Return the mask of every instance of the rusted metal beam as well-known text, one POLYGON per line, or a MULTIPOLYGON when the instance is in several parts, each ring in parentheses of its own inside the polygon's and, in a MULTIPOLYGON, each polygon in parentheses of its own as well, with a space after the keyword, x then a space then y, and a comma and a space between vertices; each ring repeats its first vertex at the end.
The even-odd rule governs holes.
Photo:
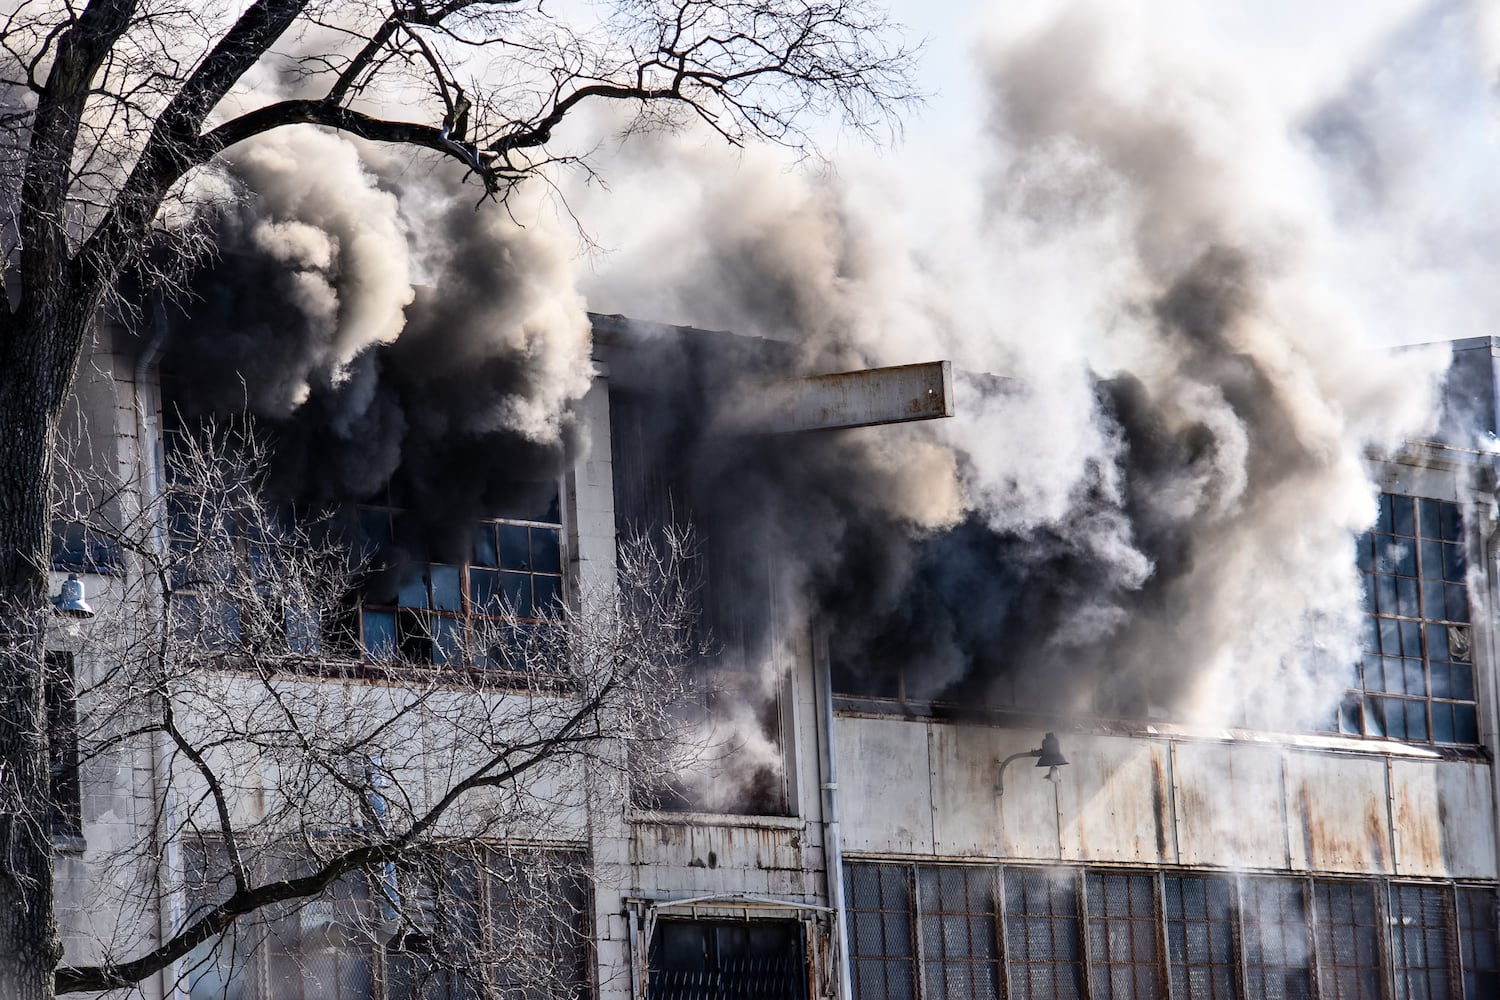
POLYGON ((767 433, 783 433, 851 428, 954 416, 952 371, 950 361, 931 362, 788 379, 758 385, 739 409, 745 429, 767 433))

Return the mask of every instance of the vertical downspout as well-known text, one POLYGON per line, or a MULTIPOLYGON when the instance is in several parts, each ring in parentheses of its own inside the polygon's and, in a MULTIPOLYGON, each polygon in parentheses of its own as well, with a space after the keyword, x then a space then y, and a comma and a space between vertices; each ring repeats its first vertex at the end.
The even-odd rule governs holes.
MULTIPOLYGON (((157 730, 152 741, 152 767, 155 801, 161 803, 160 847, 162 856, 157 871, 158 913, 158 942, 165 942, 178 926, 179 916, 176 893, 169 891, 175 875, 181 868, 174 828, 175 808, 171 779, 173 750, 165 734, 157 730)), ((158 511, 161 492, 160 469, 156 457, 154 429, 147 415, 146 380, 153 370, 167 339, 163 300, 157 298, 152 302, 151 337, 135 364, 133 385, 136 431, 136 458, 142 491, 141 503, 145 512, 158 511)), ((159 972, 159 994, 164 1000, 177 992, 179 962, 171 962, 159 972)), ((166 550, 161 517, 153 515, 150 528, 151 547, 155 556, 160 559, 166 550)))
POLYGON ((834 912, 839 1000, 853 1000, 850 976, 850 962, 840 829, 838 817, 838 788, 833 739, 833 720, 831 672, 828 660, 826 641, 821 635, 814 640, 814 662, 820 706, 819 728, 822 772, 825 879, 830 906, 834 912))

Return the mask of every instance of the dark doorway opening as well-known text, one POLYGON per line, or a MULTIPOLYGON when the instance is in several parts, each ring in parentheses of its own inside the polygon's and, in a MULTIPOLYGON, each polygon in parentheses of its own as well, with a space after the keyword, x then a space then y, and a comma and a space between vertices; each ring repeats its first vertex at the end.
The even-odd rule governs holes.
POLYGON ((664 920, 657 924, 650 950, 648 1000, 808 1000, 807 978, 802 925, 795 921, 772 921, 736 922, 664 920))

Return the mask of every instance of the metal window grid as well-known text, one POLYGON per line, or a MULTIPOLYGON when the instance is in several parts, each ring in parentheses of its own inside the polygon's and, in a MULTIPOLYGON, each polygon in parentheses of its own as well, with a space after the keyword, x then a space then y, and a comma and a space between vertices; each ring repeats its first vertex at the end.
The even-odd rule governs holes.
POLYGON ((1492 888, 1458 887, 1456 893, 1461 965, 1463 971, 1465 1000, 1483 1000, 1500 996, 1500 962, 1497 958, 1497 942, 1496 895, 1492 888))
POLYGON ((1008 996, 1014 1000, 1072 1000, 1086 996, 1078 894, 1078 872, 1071 870, 1006 869, 1004 874, 1004 930, 1008 996))
POLYGON ((1233 1000, 1236 996, 1236 941, 1233 916, 1233 884, 1226 879, 1210 876, 1164 875, 1163 888, 1168 966, 1172 997, 1176 1000, 1233 1000))
POLYGON ((1314 915, 1313 919, 1320 1000, 1382 1000, 1382 964, 1380 942, 1382 922, 1375 883, 1319 881, 1313 883, 1314 915))
POLYGON ((999 958, 994 871, 986 868, 947 866, 922 866, 917 868, 918 918, 923 963, 921 969, 923 997, 932 1000, 991 1000, 999 995, 999 958))
POLYGON ((1084 883, 1087 919, 1087 955, 1092 1000, 1155 1000, 1165 996, 1166 986, 1162 979, 1158 937, 1160 926, 1155 877, 1151 874, 1115 872, 1087 872, 1084 883))
POLYGON ((1378 524, 1357 541, 1357 560, 1365 586, 1365 635, 1356 683, 1340 713, 1340 730, 1410 740, 1465 744, 1478 742, 1477 716, 1464 534, 1458 504, 1446 501, 1382 494, 1378 524))
POLYGON ((1456 943, 1449 932, 1451 895, 1443 886, 1392 883, 1389 890, 1389 944, 1394 976, 1396 1000, 1444 1000, 1452 995, 1450 952, 1456 943))
POLYGON ((1238 904, 1244 985, 1247 996, 1272 1000, 1308 1000, 1312 994, 1311 969, 1311 944, 1304 893, 1305 880, 1262 876, 1241 878, 1238 888, 1238 904))

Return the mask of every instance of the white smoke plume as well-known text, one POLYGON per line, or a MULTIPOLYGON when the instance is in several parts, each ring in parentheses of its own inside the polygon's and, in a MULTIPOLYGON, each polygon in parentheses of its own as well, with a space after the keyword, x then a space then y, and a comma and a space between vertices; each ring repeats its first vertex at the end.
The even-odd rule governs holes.
MULTIPOLYGON (((903 669, 931 694, 977 690, 1024 702, 1033 677, 1076 676, 1075 705, 1132 714, 1162 706, 1174 716, 1302 727, 1329 723, 1357 655, 1359 591, 1350 538, 1375 517, 1366 454, 1430 429, 1443 352, 1390 352, 1391 344, 1485 332, 1492 283, 1478 284, 1478 261, 1496 246, 1483 211, 1455 231, 1443 208, 1495 182, 1431 188, 1415 165, 1435 154, 1409 131, 1415 121, 1463 117, 1472 138, 1488 69, 1469 8, 1447 2, 1425 9, 1343 76, 1307 77, 1303 94, 1261 86, 1254 66, 1228 56, 1196 20, 1158 3, 1056 3, 1021 26, 1000 24, 980 56, 990 104, 984 163, 971 189, 910 194, 923 183, 885 165, 812 179, 754 151, 732 165, 692 139, 658 138, 626 148, 608 172, 626 204, 670 189, 676 211, 631 212, 629 231, 604 229, 604 242, 620 247, 585 283, 591 307, 795 342, 805 371, 950 357, 964 371, 1009 377, 962 384, 957 420, 784 445, 777 455, 746 447, 757 488, 727 518, 772 509, 789 541, 782 553, 813 612, 854 636, 846 652, 855 672, 903 669), (945 226, 911 226, 911 202, 934 205, 945 226), (1347 184, 1349 172, 1384 179, 1364 196, 1347 184), (906 449, 952 456, 904 467, 906 449)), ((610 207, 581 191, 581 214, 596 219, 610 207)))

